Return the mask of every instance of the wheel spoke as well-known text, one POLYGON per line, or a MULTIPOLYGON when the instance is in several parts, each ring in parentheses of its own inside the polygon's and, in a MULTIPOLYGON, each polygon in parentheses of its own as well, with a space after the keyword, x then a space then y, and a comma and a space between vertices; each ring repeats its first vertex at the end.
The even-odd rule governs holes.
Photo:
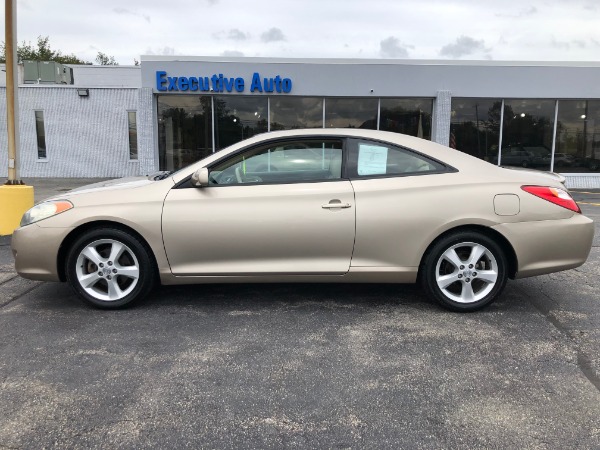
POLYGON ((97 251, 95 247, 89 246, 85 247, 81 253, 83 256, 98 266, 100 263, 105 261, 105 260, 97 251))
POLYGON ((471 253, 469 259, 469 264, 472 264, 474 267, 484 254, 486 252, 486 248, 480 245, 476 244, 472 247, 471 253))
POLYGON ((98 281, 102 279, 102 277, 98 275, 97 271, 89 274, 81 276, 79 279, 79 281, 84 289, 89 289, 93 287, 98 281))
POLYGON ((108 296, 110 300, 116 300, 120 299, 123 295, 123 291, 120 288, 117 282, 117 278, 113 277, 111 280, 107 280, 108 288, 108 296))
POLYGON ((485 282, 489 284, 495 283, 496 282, 498 277, 498 273, 494 270, 487 270, 483 271, 478 271, 477 274, 477 279, 478 279, 485 282))
POLYGON ((444 290, 445 289, 452 284, 459 280, 458 277, 458 272, 454 273, 437 277, 437 283, 440 288, 440 289, 444 290))
POLYGON ((462 284, 461 300, 464 302, 469 303, 474 301, 475 300, 475 296, 472 285, 473 284, 464 282, 462 284))
POLYGON ((118 275, 133 279, 138 279, 139 277, 139 268, 135 266, 122 266, 119 265, 114 267, 118 270, 118 275))
POLYGON ((123 253, 125 249, 125 246, 119 242, 113 242, 111 248, 110 255, 108 259, 110 261, 117 262, 120 257, 123 253))
POLYGON ((456 270, 459 270, 460 266, 464 264, 464 263, 459 257, 454 248, 450 248, 450 249, 443 253, 442 257, 452 264, 454 265, 456 270))

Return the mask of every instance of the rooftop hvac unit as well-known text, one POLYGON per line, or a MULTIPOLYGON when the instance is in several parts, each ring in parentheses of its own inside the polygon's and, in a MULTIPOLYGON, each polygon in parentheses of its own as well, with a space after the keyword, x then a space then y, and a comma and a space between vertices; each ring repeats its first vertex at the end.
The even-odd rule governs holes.
POLYGON ((50 61, 24 61, 24 82, 27 84, 73 84, 73 74, 72 69, 56 62, 50 61))

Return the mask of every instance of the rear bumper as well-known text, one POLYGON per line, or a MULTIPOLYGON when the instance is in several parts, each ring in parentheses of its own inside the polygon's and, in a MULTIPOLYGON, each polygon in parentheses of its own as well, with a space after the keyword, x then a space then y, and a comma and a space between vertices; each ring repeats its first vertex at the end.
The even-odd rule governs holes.
POLYGON ((515 278, 523 278, 571 269, 582 265, 586 260, 590 252, 594 235, 594 224, 592 220, 581 214, 575 214, 567 219, 532 222, 506 223, 492 227, 505 236, 512 245, 517 257, 518 266, 515 278))

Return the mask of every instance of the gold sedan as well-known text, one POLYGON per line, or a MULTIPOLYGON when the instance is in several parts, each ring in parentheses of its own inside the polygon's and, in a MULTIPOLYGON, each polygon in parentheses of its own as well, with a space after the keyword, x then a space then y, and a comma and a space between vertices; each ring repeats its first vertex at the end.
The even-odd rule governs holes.
POLYGON ((21 227, 13 233, 12 244, 18 274, 26 278, 49 281, 68 281, 84 301, 101 308, 119 308, 147 295, 156 283, 169 284, 263 282, 421 283, 426 292, 443 306, 456 311, 474 311, 487 305, 500 295, 508 278, 521 278, 574 268, 584 263, 590 251, 594 231, 593 222, 583 215, 556 174, 501 168, 441 145, 400 134, 366 130, 314 129, 267 133, 239 143, 176 172, 113 181, 87 186, 41 202, 23 216, 21 227))

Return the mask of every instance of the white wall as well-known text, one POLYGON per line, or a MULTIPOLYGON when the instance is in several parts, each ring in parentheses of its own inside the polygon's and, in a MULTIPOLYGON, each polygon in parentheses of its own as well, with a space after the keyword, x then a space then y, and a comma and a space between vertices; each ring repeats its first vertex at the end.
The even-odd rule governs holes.
MULTIPOLYGON (((79 97, 75 87, 34 85, 19 87, 20 132, 19 177, 115 177, 146 174, 155 170, 156 164, 154 154, 152 117, 151 112, 152 94, 150 89, 131 89, 119 88, 89 89, 89 97, 79 97), (138 140, 138 161, 129 161, 128 111, 137 110, 138 140), (35 123, 35 109, 44 111, 47 159, 39 161, 35 123)), ((0 176, 7 176, 6 88, 0 88, 0 176)))

